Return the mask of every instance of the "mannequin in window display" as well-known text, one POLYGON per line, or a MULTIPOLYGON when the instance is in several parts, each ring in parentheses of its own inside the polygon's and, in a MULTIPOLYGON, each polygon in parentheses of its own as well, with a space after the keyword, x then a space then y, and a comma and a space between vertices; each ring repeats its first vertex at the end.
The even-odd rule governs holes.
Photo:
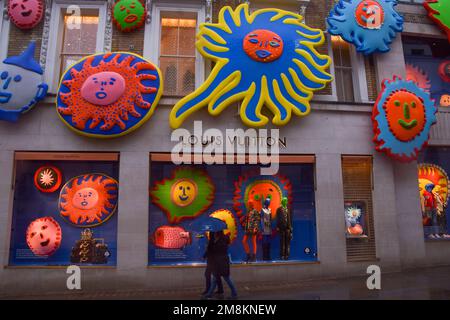
POLYGON ((440 227, 439 220, 438 213, 439 209, 440 199, 439 195, 434 194, 433 191, 435 184, 430 183, 425 186, 425 189, 421 198, 421 204, 424 217, 430 225, 426 227, 428 230, 427 234, 430 239, 437 239, 441 238, 440 234, 440 227))
POLYGON ((271 201, 270 197, 266 198, 263 204, 263 207, 261 211, 261 227, 263 238, 262 244, 263 252, 263 260, 266 261, 271 260, 270 248, 271 242, 272 229, 271 225, 272 223, 271 214, 271 210, 269 207, 271 201))
POLYGON ((291 211, 287 207, 287 201, 288 203, 287 197, 283 197, 281 201, 281 206, 277 210, 276 214, 277 220, 277 231, 280 237, 280 260, 288 260, 290 253, 290 243, 292 239, 293 232, 292 221, 292 216, 291 211))
POLYGON ((242 241, 246 255, 246 262, 252 262, 256 261, 257 243, 257 236, 260 231, 260 225, 261 217, 258 211, 254 207, 254 203, 251 199, 248 203, 248 212, 244 219, 244 224, 243 228, 245 233, 242 241), (248 244, 248 239, 251 238, 253 249, 252 253, 250 253, 250 248, 248 244))

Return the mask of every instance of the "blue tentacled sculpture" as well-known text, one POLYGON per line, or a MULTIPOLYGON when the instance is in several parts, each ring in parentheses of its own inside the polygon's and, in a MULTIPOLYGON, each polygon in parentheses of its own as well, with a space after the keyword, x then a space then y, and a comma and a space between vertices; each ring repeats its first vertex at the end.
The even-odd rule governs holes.
POLYGON ((390 50, 390 45, 398 32, 403 32, 403 17, 397 13, 394 7, 398 4, 396 0, 339 0, 330 13, 327 19, 328 25, 328 32, 333 35, 340 36, 346 41, 355 45, 357 51, 367 55, 377 52, 386 52, 390 50))

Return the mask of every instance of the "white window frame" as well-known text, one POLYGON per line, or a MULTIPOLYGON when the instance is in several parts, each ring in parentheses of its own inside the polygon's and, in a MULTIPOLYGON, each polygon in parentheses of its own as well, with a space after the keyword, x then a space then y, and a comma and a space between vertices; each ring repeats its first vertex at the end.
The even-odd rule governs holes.
POLYGON ((82 9, 97 9, 99 12, 99 23, 97 33, 96 53, 100 53, 104 51, 105 32, 107 15, 107 2, 89 1, 77 2, 62 0, 53 1, 50 22, 50 31, 49 36, 45 70, 45 80, 49 87, 49 93, 56 93, 60 80, 59 76, 61 62, 60 57, 62 42, 62 38, 63 32, 61 32, 62 24, 62 10, 75 5, 79 6, 82 9))
POLYGON ((9 35, 10 23, 9 19, 4 19, 4 16, 6 13, 7 0, 0 0, 0 61, 2 61, 6 58, 8 50, 9 35))
MULTIPOLYGON (((350 47, 350 55, 352 71, 352 77, 354 92, 354 102, 360 102, 365 103, 370 102, 368 96, 368 91, 364 58, 363 54, 357 52, 353 45, 349 43, 350 47)), ((331 84, 332 88, 332 95, 315 95, 318 99, 316 100, 333 101, 338 101, 335 74, 334 56, 333 54, 331 36, 327 33, 328 45, 328 49, 329 55, 331 59, 330 71, 334 79, 331 84)), ((341 103, 346 103, 346 101, 341 103)))
MULTIPOLYGON (((153 4, 151 16, 152 18, 151 23, 145 25, 144 47, 143 56, 159 66, 160 47, 161 27, 160 23, 161 17, 161 12, 169 11, 174 12, 184 12, 195 13, 197 16, 197 22, 196 33, 198 33, 200 24, 205 22, 206 10, 205 6, 201 4, 175 3, 157 3, 153 4)), ((198 50, 195 50, 195 88, 197 89, 205 80, 205 60, 198 50)))

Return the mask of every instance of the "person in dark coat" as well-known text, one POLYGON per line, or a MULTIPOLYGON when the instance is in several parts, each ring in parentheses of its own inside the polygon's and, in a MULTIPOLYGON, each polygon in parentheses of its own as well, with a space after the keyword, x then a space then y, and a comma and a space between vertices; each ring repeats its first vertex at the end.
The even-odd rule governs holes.
MULTIPOLYGON (((211 231, 208 243, 207 248, 203 256, 204 259, 206 259, 206 268, 204 276, 205 274, 206 287, 202 295, 203 296, 207 294, 211 286, 212 268, 212 261, 211 263, 212 258, 208 257, 208 252, 211 252, 211 248, 213 244, 214 240, 214 233, 212 232, 211 231)), ((216 295, 220 298, 222 298, 224 293, 223 286, 222 282, 220 277, 218 278, 217 279, 217 285, 218 289, 216 293, 216 295)))
POLYGON ((229 287, 231 291, 231 299, 237 299, 237 292, 233 283, 230 277, 230 263, 228 253, 228 248, 230 241, 229 237, 224 234, 222 230, 214 233, 214 239, 208 247, 207 254, 211 268, 213 276, 213 281, 211 286, 208 292, 203 298, 211 298, 213 293, 216 288, 218 280, 219 278, 223 278, 229 287))

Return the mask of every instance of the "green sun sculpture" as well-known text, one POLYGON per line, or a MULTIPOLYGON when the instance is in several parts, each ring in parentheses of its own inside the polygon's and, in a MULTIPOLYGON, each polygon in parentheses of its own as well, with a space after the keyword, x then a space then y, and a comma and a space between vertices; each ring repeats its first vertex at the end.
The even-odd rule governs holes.
POLYGON ((204 170, 192 168, 181 168, 174 170, 171 177, 156 182, 150 193, 151 201, 165 213, 168 219, 169 223, 178 223, 184 219, 192 219, 198 216, 207 210, 211 205, 214 199, 214 194, 215 188, 210 178, 204 170))
POLYGON ((118 29, 124 32, 130 32, 139 28, 144 24, 146 16, 146 9, 144 3, 140 0, 118 0, 114 5, 112 9, 112 16, 115 23, 118 29))
POLYGON ((447 34, 448 40, 450 43, 450 0, 426 0, 423 4, 425 8, 428 12, 429 17, 437 24, 438 24, 443 31, 447 34))

